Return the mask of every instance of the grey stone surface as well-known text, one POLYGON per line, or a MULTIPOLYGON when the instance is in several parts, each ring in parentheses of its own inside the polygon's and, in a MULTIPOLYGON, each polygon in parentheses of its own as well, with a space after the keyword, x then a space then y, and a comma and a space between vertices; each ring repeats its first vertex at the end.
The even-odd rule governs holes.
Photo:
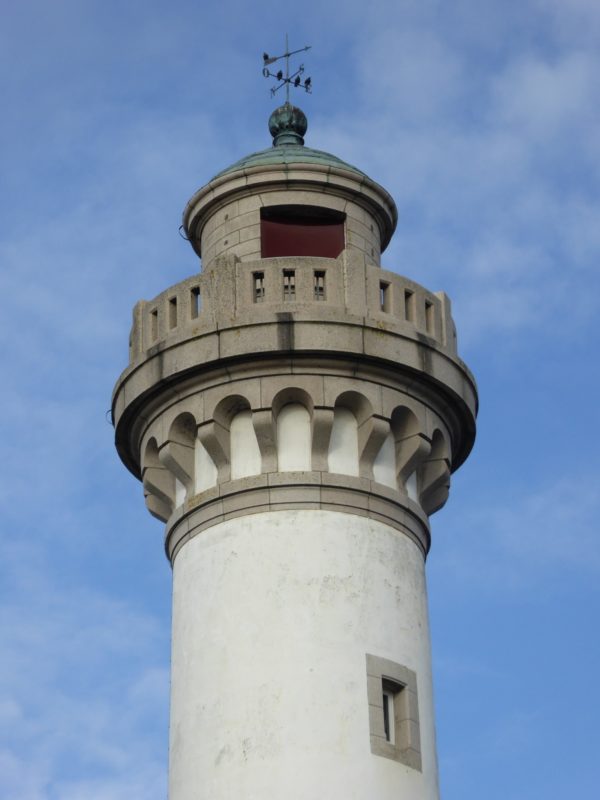
POLYGON ((368 654, 366 658, 367 670, 367 700, 369 707, 369 718, 371 751, 376 755, 398 761, 414 769, 421 770, 421 754, 417 683, 417 675, 413 670, 389 660, 368 654), (394 697, 393 709, 394 741, 388 741, 385 736, 383 706, 383 689, 386 679, 402 689, 394 697))

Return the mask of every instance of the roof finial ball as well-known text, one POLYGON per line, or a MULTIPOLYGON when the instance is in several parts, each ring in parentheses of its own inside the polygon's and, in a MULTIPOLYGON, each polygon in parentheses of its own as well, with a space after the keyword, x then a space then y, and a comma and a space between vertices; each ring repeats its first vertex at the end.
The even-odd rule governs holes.
POLYGON ((308 125, 306 116, 301 109, 287 102, 273 111, 269 119, 269 130, 273 138, 273 146, 290 145, 304 145, 304 137, 308 125))
POLYGON ((289 62, 290 56, 309 50, 310 45, 293 51, 289 51, 288 38, 286 33, 285 51, 282 55, 270 56, 267 52, 263 53, 263 77, 275 79, 276 85, 271 88, 271 95, 274 96, 279 89, 285 87, 286 95, 286 101, 271 114, 269 121, 269 129, 273 138, 273 146, 288 145, 304 145, 303 137, 307 129, 307 119, 303 111, 289 102, 290 87, 303 89, 307 93, 312 93, 312 83, 310 77, 303 79, 304 65, 300 65, 294 72, 290 73, 290 67, 289 62), (285 59, 285 74, 282 68, 274 72, 268 68, 281 59, 285 59))

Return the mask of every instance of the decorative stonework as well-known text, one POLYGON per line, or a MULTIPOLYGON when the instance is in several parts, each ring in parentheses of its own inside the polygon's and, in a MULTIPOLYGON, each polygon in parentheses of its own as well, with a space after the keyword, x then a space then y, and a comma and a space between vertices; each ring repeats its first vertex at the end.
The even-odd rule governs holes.
POLYGON ((367 672, 367 693, 369 708, 370 740, 371 752, 379 756, 397 761, 420 771, 422 767, 417 679, 416 672, 388 659, 366 654, 367 672), (391 700, 384 719, 384 703, 388 703, 386 696, 391 700))
POLYGON ((398 215, 392 199, 383 188, 358 171, 331 163, 315 150, 316 163, 287 163, 286 158, 297 149, 274 148, 273 157, 284 161, 235 168, 216 177, 192 197, 184 213, 184 230, 203 261, 204 271, 135 306, 130 341, 130 363, 117 384, 112 402, 117 446, 124 462, 143 482, 148 510, 168 523, 167 550, 171 558, 189 537, 226 518, 276 508, 332 508, 379 519, 408 534, 426 554, 429 546, 428 516, 446 502, 450 474, 466 458, 473 441, 477 398, 473 378, 457 354, 455 328, 446 294, 431 292, 408 278, 380 269, 378 260, 394 229, 398 215), (301 257, 261 258, 261 209, 321 209, 342 221, 344 249, 337 258, 301 257))
POLYGON ((128 393, 128 378, 121 389, 131 402, 125 409, 123 430, 130 436, 123 444, 142 479, 148 508, 154 515, 167 522, 167 552, 173 558, 183 542, 213 524, 235 516, 282 508, 326 508, 376 518, 409 535, 426 554, 430 544, 427 516, 439 508, 447 497, 454 454, 464 449, 458 421, 425 382, 404 375, 331 355, 283 359, 267 354, 237 366, 233 371, 203 368, 163 385, 155 395, 128 393), (307 462, 285 467, 290 431, 295 437, 293 452, 302 451, 301 427, 304 413, 307 462), (296 409, 299 422, 288 431, 279 424, 284 411, 296 409), (244 418, 235 437, 231 430, 244 418))

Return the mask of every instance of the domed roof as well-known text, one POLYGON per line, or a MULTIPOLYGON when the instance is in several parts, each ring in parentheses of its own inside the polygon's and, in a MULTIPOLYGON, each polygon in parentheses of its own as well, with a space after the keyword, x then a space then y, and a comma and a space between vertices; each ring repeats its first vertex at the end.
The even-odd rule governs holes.
POLYGON ((303 137, 307 128, 307 120, 302 110, 286 102, 271 114, 269 121, 269 129, 273 137, 273 146, 246 156, 215 175, 213 179, 247 168, 273 165, 307 163, 347 170, 363 177, 368 177, 356 167, 329 153, 304 146, 304 141, 303 137))
POLYGON ((284 145, 274 145, 264 150, 256 152, 246 156, 224 170, 215 175, 213 179, 240 170, 252 167, 284 164, 309 163, 318 164, 347 170, 362 176, 366 175, 360 169, 327 152, 310 148, 300 145, 282 144, 284 145))
MULTIPOLYGON (((385 189, 356 167, 329 153, 304 146, 304 137, 307 127, 306 117, 300 109, 286 103, 271 114, 269 128, 273 138, 273 146, 246 156, 217 174, 191 197, 184 210, 182 230, 196 252, 202 257, 202 236, 206 224, 226 202, 271 191, 271 200, 278 191, 279 201, 285 205, 285 192, 301 205, 310 205, 312 197, 315 205, 340 210, 340 199, 344 203, 349 201, 361 207, 379 227, 380 238, 377 244, 377 254, 386 248, 395 229, 397 220, 397 210, 393 199, 385 189)), ((247 248, 245 241, 239 245, 247 248)), ((370 256, 375 257, 373 247, 370 256)))

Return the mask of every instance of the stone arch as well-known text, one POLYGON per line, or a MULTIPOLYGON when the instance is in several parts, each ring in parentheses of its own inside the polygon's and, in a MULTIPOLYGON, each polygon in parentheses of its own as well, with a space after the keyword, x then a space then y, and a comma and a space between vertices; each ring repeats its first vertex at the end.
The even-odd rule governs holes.
POLYGON ((151 514, 164 522, 168 520, 175 506, 175 476, 160 462, 157 440, 152 436, 145 445, 142 458, 142 481, 146 505, 151 514))
POLYGON ((199 426, 198 431, 198 437, 203 448, 216 468, 218 482, 228 482, 231 478, 231 423, 234 417, 241 412, 249 411, 250 407, 249 401, 243 395, 235 394, 223 398, 214 408, 211 419, 199 426))
POLYGON ((306 390, 299 387, 286 387, 278 392, 274 397, 272 403, 272 413, 276 420, 281 410, 285 405, 294 404, 301 404, 306 408, 312 418, 314 410, 314 403, 312 397, 306 390))
POLYGON ((366 429, 370 426, 366 425, 372 419, 372 407, 370 402, 360 393, 353 391, 346 391, 339 395, 335 402, 328 454, 328 467, 329 471, 358 477, 361 473, 360 456, 364 449, 366 429))
POLYGON ((445 503, 448 497, 450 485, 451 465, 451 456, 450 447, 446 438, 440 429, 435 429, 432 436, 430 451, 427 457, 418 470, 418 478, 421 504, 425 512, 430 515, 441 508, 445 503))
POLYGON ((249 407, 239 409, 231 418, 229 431, 230 435, 230 476, 232 480, 259 474, 262 468, 262 457, 253 423, 253 415, 249 407))
POLYGON ((182 412, 171 423, 166 441, 159 450, 159 458, 161 462, 175 477, 175 494, 176 506, 181 505, 187 496, 193 494, 195 480, 194 476, 195 470, 195 447, 197 424, 195 417, 189 412, 182 412))
POLYGON ((275 421, 277 452, 277 465, 279 471, 308 471, 312 470, 314 404, 311 397, 305 390, 295 387, 288 387, 277 394, 273 400, 272 408, 275 421))

